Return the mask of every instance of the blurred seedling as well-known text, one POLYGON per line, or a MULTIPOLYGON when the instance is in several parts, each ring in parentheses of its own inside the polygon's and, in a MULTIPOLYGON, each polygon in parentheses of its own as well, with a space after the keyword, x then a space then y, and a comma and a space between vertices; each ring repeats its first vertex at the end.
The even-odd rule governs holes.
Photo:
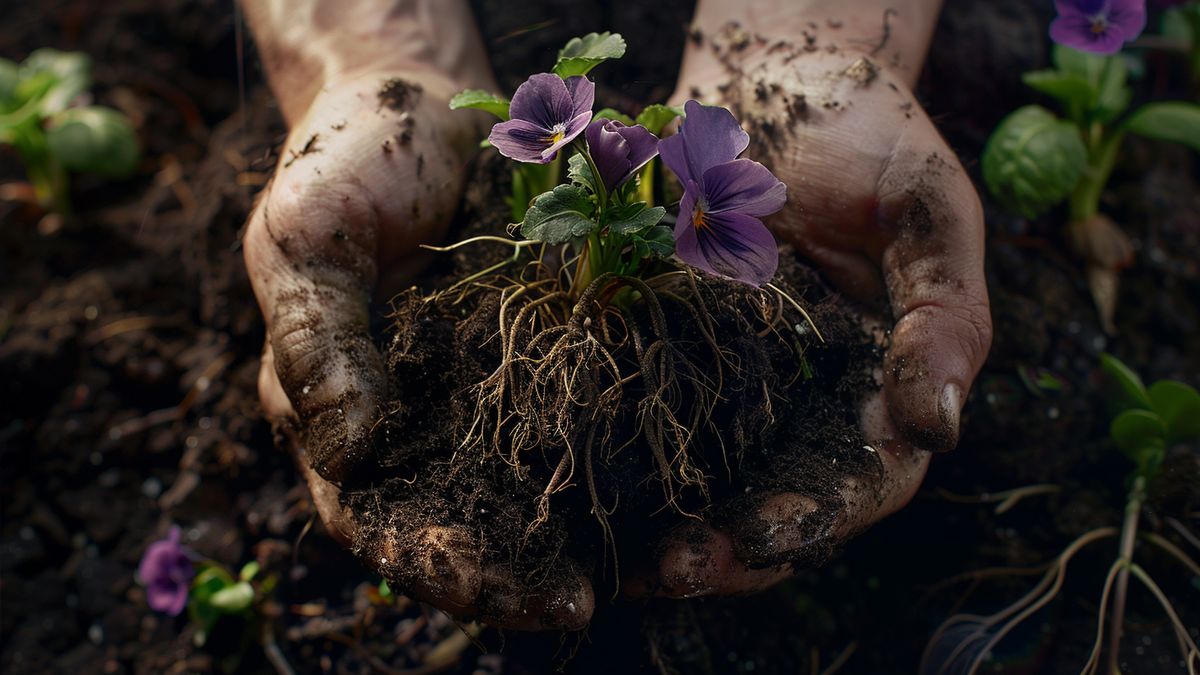
POLYGON ((121 112, 107 107, 83 104, 91 87, 91 60, 86 54, 39 48, 21 63, 0 59, 0 146, 12 146, 21 159, 36 200, 43 208, 63 214, 69 213, 69 172, 76 172, 120 179, 130 174, 138 163, 139 151, 136 136, 129 119, 121 112))
POLYGON ((1150 102, 1125 115, 1132 99, 1127 62, 1121 55, 1103 56, 1056 45, 1053 54, 1054 68, 1024 73, 1024 84, 1058 101, 1064 118, 1040 105, 1025 105, 1005 117, 990 136, 982 157, 983 178, 991 194, 1006 208, 1031 219, 1066 201, 1068 206, 1067 241, 1073 251, 1085 262, 1087 281, 1106 332, 1113 333, 1118 272, 1132 261, 1133 245, 1118 225, 1100 212, 1100 198, 1116 164, 1123 140, 1130 133, 1157 140, 1180 143, 1200 152, 1200 105, 1184 101, 1150 102))
MULTIPOLYGON (((1118 550, 1105 579, 1100 596, 1095 640, 1088 659, 1081 671, 1082 675, 1119 675, 1119 644, 1123 632, 1130 575, 1138 580, 1161 606, 1171 625, 1189 675, 1195 675, 1200 667, 1200 650, 1162 588, 1135 559, 1137 542, 1149 545, 1179 562, 1193 575, 1200 579, 1200 566, 1186 552, 1162 534, 1138 531, 1148 486, 1160 470, 1169 447, 1200 440, 1200 393, 1186 384, 1165 379, 1146 387, 1135 373, 1117 359, 1105 353, 1100 364, 1112 383, 1119 413, 1112 420, 1109 434, 1115 446, 1135 464, 1121 527, 1103 526, 1080 535, 1046 566, 1034 569, 1001 568, 978 571, 958 578, 979 580, 985 577, 1034 573, 1044 575, 1032 590, 1013 603, 990 615, 958 614, 945 621, 934 634, 924 652, 920 671, 921 675, 970 674, 979 673, 997 645, 1018 626, 1049 604, 1063 589, 1068 564, 1085 546, 1117 536, 1118 550), (1101 672, 1101 655, 1107 643, 1107 667, 1101 672)), ((1041 485, 996 494, 997 499, 977 499, 1011 506, 1012 498, 1054 492, 1054 486, 1041 485)), ((1165 519, 1185 541, 1199 549, 1198 539, 1179 521, 1165 519)))

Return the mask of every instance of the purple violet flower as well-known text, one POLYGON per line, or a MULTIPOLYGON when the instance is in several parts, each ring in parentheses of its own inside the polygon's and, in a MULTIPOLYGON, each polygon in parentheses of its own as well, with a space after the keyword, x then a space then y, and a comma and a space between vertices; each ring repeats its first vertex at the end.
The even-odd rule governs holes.
POLYGON ((1050 36, 1057 43, 1083 51, 1104 54, 1113 54, 1119 51, 1124 43, 1134 40, 1144 30, 1146 23, 1146 0, 1054 0, 1058 16, 1050 25, 1050 36))
POLYGON ((138 573, 146 589, 147 603, 151 609, 173 616, 180 614, 188 601, 189 585, 194 573, 192 562, 188 552, 180 543, 181 532, 179 527, 173 525, 166 538, 152 543, 145 552, 139 566, 138 573))
POLYGON ((658 147, 662 159, 685 187, 674 232, 677 256, 686 263, 702 270, 757 286, 763 285, 773 277, 778 267, 778 249, 774 236, 758 218, 780 211, 786 201, 786 186, 759 162, 736 158, 748 147, 749 137, 729 111, 718 106, 704 106, 693 100, 685 104, 685 119, 676 135, 660 141, 658 147))
POLYGON ((545 164, 552 160, 559 150, 583 132, 591 119, 595 85, 585 77, 577 76, 565 80, 554 74, 534 74, 516 90, 510 105, 510 120, 496 124, 489 135, 489 141, 502 155, 521 162, 545 164))
POLYGON ((589 152, 599 172, 606 189, 610 193, 629 179, 658 154, 658 138, 641 125, 627 126, 616 120, 599 119, 592 122, 586 129, 586 136, 589 152))

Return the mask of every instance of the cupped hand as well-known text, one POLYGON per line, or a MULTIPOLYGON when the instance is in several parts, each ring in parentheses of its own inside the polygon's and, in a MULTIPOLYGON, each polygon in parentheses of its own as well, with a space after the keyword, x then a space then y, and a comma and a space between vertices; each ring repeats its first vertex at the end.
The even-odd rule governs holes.
POLYGON ((475 615, 497 625, 527 629, 581 627, 591 617, 591 586, 567 573, 568 589, 533 595, 502 571, 482 565, 476 535, 463 529, 427 526, 416 536, 409 535, 423 524, 398 522, 366 531, 340 503, 340 484, 367 478, 375 462, 369 454, 372 428, 387 394, 383 361, 370 332, 371 297, 394 288, 420 266, 419 244, 440 241, 460 197, 465 161, 484 133, 472 113, 450 113, 447 102, 462 86, 430 70, 366 71, 323 86, 304 110, 283 102, 291 127, 274 176, 251 215, 244 238, 245 262, 268 329, 259 381, 260 396, 269 418, 285 422, 317 509, 332 535, 354 548, 368 564, 418 598, 458 615, 475 615))
POLYGON ((787 207, 766 223, 841 290, 876 316, 886 338, 880 390, 861 404, 860 428, 881 464, 880 478, 846 477, 840 491, 840 509, 830 517, 814 499, 800 492, 766 495, 756 500, 757 515, 740 519, 723 513, 718 503, 709 524, 684 524, 661 544, 656 580, 642 585, 642 590, 672 597, 751 592, 771 585, 792 574, 797 561, 811 560, 903 506, 912 498, 923 478, 932 452, 949 450, 957 443, 962 402, 990 348, 991 324, 983 267, 984 230, 981 206, 972 183, 909 89, 912 71, 890 69, 864 51, 806 49, 803 40, 784 46, 731 28, 691 44, 673 103, 693 98, 730 107, 752 136, 748 156, 767 165, 789 188, 787 207))

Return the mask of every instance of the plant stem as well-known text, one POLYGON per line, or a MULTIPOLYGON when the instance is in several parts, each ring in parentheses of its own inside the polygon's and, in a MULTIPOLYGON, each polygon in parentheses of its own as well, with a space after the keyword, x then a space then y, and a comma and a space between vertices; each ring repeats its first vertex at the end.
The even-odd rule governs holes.
POLYGON ((1123 629, 1123 624, 1129 577, 1141 508, 1145 497, 1145 477, 1138 474, 1135 478, 1127 500, 1121 535, 1118 562, 1121 566, 1117 576, 1109 634, 1109 675, 1119 675, 1119 643, 1123 629))
POLYGON ((1083 222, 1098 213, 1101 194, 1114 168, 1118 150, 1124 135, 1123 131, 1115 131, 1108 138, 1104 138, 1102 129, 1094 127, 1088 135, 1089 161, 1087 167, 1069 198, 1069 212, 1072 221, 1083 222))

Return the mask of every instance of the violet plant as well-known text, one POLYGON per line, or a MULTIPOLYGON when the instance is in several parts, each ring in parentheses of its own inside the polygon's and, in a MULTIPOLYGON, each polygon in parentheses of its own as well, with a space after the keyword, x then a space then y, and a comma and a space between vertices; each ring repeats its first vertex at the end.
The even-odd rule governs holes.
POLYGON ((1066 201, 1067 207, 1067 235, 1073 250, 1088 263, 1087 279, 1104 326, 1111 333, 1115 308, 1117 273, 1132 257, 1132 246, 1119 228, 1100 212, 1100 198, 1115 166, 1123 140, 1130 133, 1152 139, 1180 143, 1200 152, 1200 105, 1186 101, 1149 102, 1127 114, 1132 98, 1127 63, 1117 51, 1141 32, 1146 22, 1144 0, 1057 0, 1060 15, 1049 31, 1055 42, 1053 68, 1025 73, 1024 83, 1058 102, 1062 116, 1040 105, 1025 105, 1004 118, 989 138, 982 157, 983 176, 990 193, 1005 207, 1031 219, 1066 201))
POLYGON ((644 276, 671 267, 671 257, 705 272, 759 287, 769 282, 778 269, 778 251, 775 239, 759 218, 777 212, 786 201, 786 187, 760 163, 741 157, 750 139, 728 110, 689 101, 682 110, 661 105, 648 106, 635 120, 608 109, 593 114, 595 85, 587 75, 597 64, 624 55, 625 43, 618 34, 596 33, 571 40, 560 52, 552 73, 535 74, 518 88, 511 100, 479 90, 463 91, 451 101, 450 107, 483 109, 498 117, 486 143, 515 162, 511 215, 527 244, 566 245, 574 254, 565 258, 573 268, 567 290, 575 298, 601 275, 644 276), (654 204, 658 155, 684 186, 679 214, 672 228, 664 206, 654 204), (684 117, 678 134, 660 141, 657 135, 677 117, 684 117))
POLYGON ((139 565, 138 576, 146 591, 147 604, 152 610, 170 616, 177 616, 187 609, 190 620, 198 627, 195 636, 196 646, 202 646, 220 618, 224 616, 239 616, 250 618, 256 615, 258 606, 272 593, 277 582, 273 574, 256 582, 260 569, 258 562, 252 561, 242 567, 236 577, 220 563, 202 558, 181 543, 181 528, 172 525, 165 538, 154 542, 147 548, 139 565))
POLYGON ((63 52, 52 49, 41 49, 32 53, 20 64, 0 58, 0 146, 12 146, 22 160, 37 200, 44 208, 62 213, 69 212, 68 176, 71 171, 113 178, 125 177, 133 171, 139 156, 138 144, 132 125, 125 115, 111 108, 85 104, 91 84, 91 60, 82 52, 63 52))

